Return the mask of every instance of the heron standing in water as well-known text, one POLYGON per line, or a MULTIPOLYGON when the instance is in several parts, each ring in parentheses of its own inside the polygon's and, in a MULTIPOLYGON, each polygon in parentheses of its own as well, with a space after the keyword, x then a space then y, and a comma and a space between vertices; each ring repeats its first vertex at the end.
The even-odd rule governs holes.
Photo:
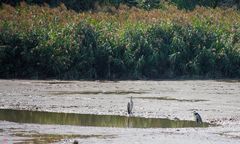
POLYGON ((201 114, 199 114, 195 111, 193 112, 195 119, 196 123, 198 124, 202 124, 202 119, 200 115, 201 114))
POLYGON ((130 100, 127 105, 127 111, 129 115, 132 114, 133 105, 132 96, 131 96, 130 100))

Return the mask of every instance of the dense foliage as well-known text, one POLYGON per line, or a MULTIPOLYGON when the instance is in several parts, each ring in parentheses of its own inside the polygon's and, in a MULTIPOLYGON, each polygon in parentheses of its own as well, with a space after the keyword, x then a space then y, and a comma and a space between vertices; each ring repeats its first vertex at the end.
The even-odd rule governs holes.
POLYGON ((197 76, 210 78, 221 77, 240 77, 240 16, 239 12, 231 9, 224 10, 220 8, 214 9, 199 7, 191 11, 186 11, 180 10, 171 5, 165 5, 163 9, 156 9, 148 11, 124 5, 119 5, 118 10, 114 7, 101 7, 98 12, 85 12, 77 13, 68 9, 63 5, 53 8, 46 6, 28 5, 24 3, 14 8, 8 5, 2 5, 0 12, 0 78, 48 78, 71 79, 80 79, 84 78, 93 79, 101 79, 128 78, 132 79, 145 78, 170 78, 184 76, 193 77, 197 76))
POLYGON ((110 5, 114 6, 118 8, 120 4, 125 4, 129 6, 133 6, 141 8, 148 9, 159 8, 163 6, 165 2, 171 3, 176 5, 178 8, 190 10, 194 9, 197 6, 205 6, 214 8, 218 6, 231 7, 235 7, 239 9, 240 7, 240 1, 238 0, 0 0, 0 4, 3 3, 10 4, 14 6, 18 5, 23 1, 29 4, 36 4, 40 5, 47 4, 51 7, 55 7, 61 4, 63 2, 68 9, 72 9, 76 11, 95 10, 96 8, 96 4, 103 5, 110 5))

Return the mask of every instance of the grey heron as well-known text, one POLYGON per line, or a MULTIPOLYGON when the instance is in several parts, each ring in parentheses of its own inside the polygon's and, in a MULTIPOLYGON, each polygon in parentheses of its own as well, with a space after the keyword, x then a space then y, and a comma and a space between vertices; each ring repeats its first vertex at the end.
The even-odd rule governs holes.
POLYGON ((133 105, 132 96, 131 96, 130 100, 127 105, 127 111, 129 115, 132 114, 133 105))
POLYGON ((198 124, 202 124, 202 119, 200 115, 201 114, 199 114, 195 111, 193 112, 195 119, 196 123, 198 124))

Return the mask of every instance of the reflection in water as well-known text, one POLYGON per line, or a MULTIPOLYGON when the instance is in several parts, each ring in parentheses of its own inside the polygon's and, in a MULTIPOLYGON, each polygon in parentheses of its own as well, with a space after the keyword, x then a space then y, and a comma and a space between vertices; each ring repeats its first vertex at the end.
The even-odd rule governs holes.
POLYGON ((12 121, 13 122, 26 123, 49 124, 72 125, 88 126, 111 127, 118 127, 127 128, 125 127, 134 128, 173 128, 196 127, 208 127, 209 125, 208 123, 204 123, 201 125, 195 125, 197 124, 193 121, 179 120, 174 120, 154 118, 132 117, 112 115, 104 115, 82 114, 64 113, 44 112, 32 111, 22 110, 0 109, 0 120, 12 121))

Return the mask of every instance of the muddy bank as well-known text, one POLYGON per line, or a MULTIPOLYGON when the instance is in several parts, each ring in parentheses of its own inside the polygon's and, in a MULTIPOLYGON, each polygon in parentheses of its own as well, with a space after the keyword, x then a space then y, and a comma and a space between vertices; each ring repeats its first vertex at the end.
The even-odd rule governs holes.
MULTIPOLYGON (((212 80, 180 81, 119 81, 115 82, 109 81, 45 81, 23 80, 0 80, 0 109, 30 110, 37 111, 57 112, 86 114, 109 115, 127 116, 126 107, 129 97, 133 96, 134 106, 133 113, 135 117, 156 118, 168 118, 172 120, 193 120, 192 112, 197 111, 201 114, 203 121, 220 125, 221 126, 201 129, 188 128, 182 129, 164 129, 160 128, 155 130, 149 129, 113 128, 105 128, 91 127, 92 131, 91 135, 99 135, 95 130, 99 130, 101 134, 105 133, 116 136, 110 138, 102 139, 99 143, 128 143, 135 142, 127 140, 132 137, 140 143, 149 142, 155 143, 158 141, 172 143, 179 141, 182 143, 191 143, 195 139, 199 139, 199 143, 202 143, 200 138, 205 139, 211 143, 236 143, 240 136, 240 83, 238 80, 216 81, 212 80), (184 138, 190 138, 189 142, 185 141, 184 138), (125 131, 130 136, 125 136, 125 131), (201 138, 198 137, 200 132, 201 138)), ((97 143, 98 141, 96 137, 85 140, 78 138, 81 143, 97 143)), ((81 135, 86 135, 88 127, 76 126, 70 127, 82 131, 81 135)), ((8 128, 1 128, 0 135, 7 135, 8 128)), ((33 124, 26 128, 20 128, 24 131, 29 131, 30 127, 39 124, 33 124)), ((59 126, 53 125, 52 127, 56 126, 56 135, 58 135, 59 127, 69 127, 67 126, 59 126)), ((42 132, 37 130, 39 134, 51 134, 50 130, 42 132)), ((26 124, 13 124, 17 127, 21 127, 26 124)), ((62 133, 64 135, 68 134, 68 131, 63 130, 62 133)), ((74 138, 65 138, 72 140, 74 138)))
POLYGON ((0 139, 12 143, 10 142, 30 143, 45 143, 68 144, 72 144, 74 140, 78 141, 82 144, 109 144, 114 143, 118 144, 127 143, 131 144, 133 143, 142 144, 149 143, 151 144, 160 143, 177 144, 175 143, 184 144, 191 144, 193 143, 200 144, 204 143, 209 144, 239 144, 239 138, 235 136, 240 134, 239 127, 228 127, 230 126, 223 127, 201 128, 170 128, 146 129, 124 128, 118 128, 96 127, 83 127, 63 125, 49 125, 27 124, 22 124, 7 122, 0 121, 0 127, 5 130, 0 131, 0 139))
POLYGON ((134 102, 134 115, 136 116, 158 118, 168 118, 172 119, 177 118, 185 120, 193 120, 192 111, 196 110, 203 116, 204 120, 209 122, 216 119, 223 120, 227 118, 237 119, 240 114, 240 109, 239 105, 240 99, 240 84, 238 81, 234 82, 225 81, 123 81, 115 82, 107 81, 103 82, 99 81, 38 81, 13 80, 0 80, 0 108, 13 109, 18 109, 44 111, 89 114, 122 115, 127 115, 126 110, 126 105, 130 96, 133 96, 134 102))

